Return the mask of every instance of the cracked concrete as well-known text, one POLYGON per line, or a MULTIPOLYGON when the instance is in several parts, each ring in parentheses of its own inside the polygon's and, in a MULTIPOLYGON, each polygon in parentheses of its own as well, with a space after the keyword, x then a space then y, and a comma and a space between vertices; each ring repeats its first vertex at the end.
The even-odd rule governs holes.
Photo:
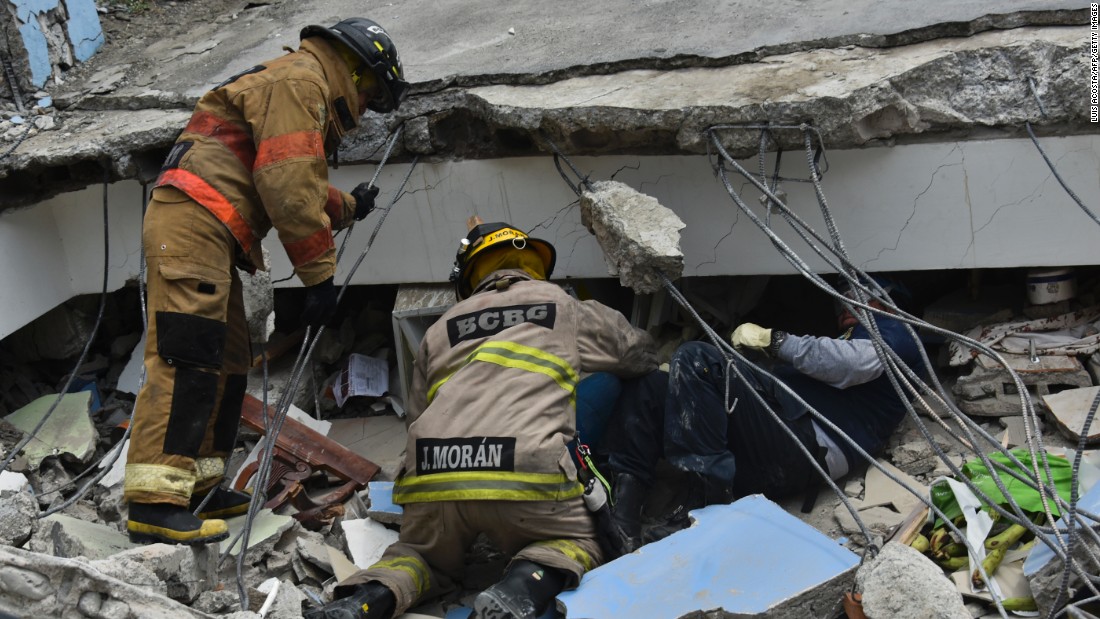
MULTIPOLYGON (((761 7, 742 0, 712 0, 700 3, 653 2, 640 7, 617 0, 596 7, 573 1, 561 5, 501 7, 487 1, 430 5, 420 0, 371 12, 395 36, 414 87, 410 99, 397 114, 367 117, 363 128, 345 141, 340 161, 350 164, 375 160, 386 135, 401 122, 409 123, 393 161, 419 155, 426 161, 513 157, 548 153, 546 137, 572 155, 672 155, 706 153, 705 128, 719 124, 813 122, 830 148, 848 148, 886 142, 1018 136, 1024 121, 1036 121, 1047 134, 1068 135, 1088 132, 1086 97, 1080 93, 1088 71, 1079 47, 1087 36, 1088 8, 1081 2, 961 2, 938 8, 936 17, 899 2, 821 2, 811 7, 797 0, 761 7), (1032 76, 1047 110, 1041 121, 1026 80, 1032 76)), ((205 6, 211 17, 198 25, 181 18, 135 34, 133 43, 108 41, 127 53, 103 53, 79 69, 53 94, 58 108, 56 128, 30 137, 0 162, 0 209, 29 204, 103 180, 106 166, 111 180, 152 178, 202 90, 226 76, 279 53, 280 46, 295 43, 301 24, 324 23, 360 12, 351 1, 297 3, 281 0, 238 7, 205 6)), ((729 135, 727 146, 738 157, 756 152, 755 135, 729 135)), ((776 134, 783 148, 796 147, 800 136, 776 134)))

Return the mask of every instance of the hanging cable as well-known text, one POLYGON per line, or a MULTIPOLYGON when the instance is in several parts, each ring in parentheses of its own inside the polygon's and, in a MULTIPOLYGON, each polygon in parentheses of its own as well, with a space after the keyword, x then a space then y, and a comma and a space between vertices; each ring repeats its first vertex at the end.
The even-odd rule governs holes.
MULTIPOLYGON (((238 575, 242 572, 252 523, 260 508, 266 501, 266 490, 272 465, 274 446, 306 368, 317 344, 326 328, 322 325, 311 335, 312 328, 307 327, 301 350, 291 371, 291 377, 285 389, 280 395, 270 427, 265 437, 265 448, 253 481, 253 493, 244 529, 227 547, 218 562, 224 561, 239 538, 241 545, 237 558, 238 575)), ((379 219, 364 249, 349 271, 337 297, 337 307, 344 296, 350 281, 372 246, 377 235, 396 202, 404 195, 404 190, 419 160, 414 158, 405 177, 388 206, 382 209, 383 215, 379 219)), ((345 239, 337 258, 338 264, 350 234, 345 239)), ((265 423, 267 416, 266 389, 265 387, 264 410, 265 423)), ((379 168, 371 182, 379 176, 379 168)), ((399 135, 401 126, 394 135, 399 135)), ((242 606, 247 599, 242 597, 242 606)), ((267 370, 265 361, 265 383, 267 370)), ((240 587, 240 575, 237 581, 240 587)))
MULTIPOLYGON (((109 449, 100 460, 92 464, 71 480, 53 489, 39 494, 40 497, 67 489, 90 472, 98 468, 100 472, 70 497, 61 503, 39 513, 37 518, 41 519, 64 510, 81 499, 112 470, 114 464, 120 456, 131 434, 137 404, 132 408, 125 431, 114 446, 109 449)), ((140 249, 138 283, 139 291, 139 303, 142 320, 143 337, 147 336, 148 323, 145 282, 145 273, 146 269, 144 243, 140 249)), ((142 182, 141 205, 142 217, 139 223, 143 224, 148 202, 148 190, 147 183, 142 182)), ((140 392, 146 377, 144 363, 138 377, 137 391, 140 392)))
MULTIPOLYGON (((1067 536, 1066 551, 1068 556, 1072 557, 1080 542, 1077 524, 1078 492, 1077 483, 1082 455, 1085 448, 1088 431, 1100 405, 1100 392, 1094 399, 1084 420, 1071 470, 1071 497, 1068 510, 1064 519, 1067 525, 1067 536)), ((1096 223, 1100 224, 1100 218, 1090 209, 1083 202, 1064 180, 1038 140, 1029 120, 1025 125, 1029 137, 1053 175, 1070 198, 1096 223)), ((1063 571, 1058 594, 1051 608, 1058 608, 1064 598, 1068 598, 1071 573, 1068 562, 1066 567, 1063 571)), ((1035 80, 1030 75, 1027 79, 1028 86, 1042 117, 1047 117, 1047 111, 1037 91, 1035 80)), ((1085 529, 1091 531, 1091 527, 1086 526, 1085 529)))
MULTIPOLYGON (((725 151, 721 144, 712 133, 713 143, 726 161, 730 162, 738 171, 742 176, 757 185, 757 187, 782 208, 785 216, 790 221, 797 222, 808 230, 811 235, 820 240, 820 238, 794 214, 789 212, 779 199, 770 193, 766 187, 759 184, 757 180, 749 174, 734 160, 725 151)), ((805 276, 811 279, 817 285, 831 294, 837 296, 837 292, 826 288, 823 281, 818 277, 810 272, 808 267, 794 256, 784 244, 781 243, 777 245, 792 264, 805 276)), ((739 198, 729 182, 727 178, 724 181, 728 192, 735 200, 741 209, 746 212, 753 221, 772 238, 773 244, 777 241, 778 237, 759 222, 744 203, 739 198)), ((1029 412, 1034 415, 1030 401, 1025 395, 1026 389, 1024 389, 1018 377, 1013 374, 1014 378, 1020 391, 1021 402, 1025 410, 1025 416, 1029 412)), ((890 307, 891 315, 904 321, 920 325, 924 321, 919 321, 901 311, 891 302, 890 307)), ((976 345, 977 348, 999 360, 999 362, 1007 367, 1007 363, 998 354, 984 346, 967 339, 969 345, 976 345)), ((845 270, 835 263, 815 245, 810 243, 811 248, 832 265, 837 272, 843 275, 845 274, 845 270)), ((1029 519, 1025 518, 1019 508, 1019 507, 1012 504, 1018 515, 1018 519, 1022 520, 1022 524, 1030 529, 1034 526, 1029 519)), ((995 444, 997 448, 1002 450, 1013 463, 1023 468, 1025 467, 1016 460, 1014 455, 1001 448, 999 444, 995 444)), ((994 470, 989 460, 984 452, 977 452, 977 454, 983 461, 990 470, 994 470)), ((934 373, 932 373, 930 363, 926 356, 922 351, 923 362, 932 377, 934 378, 934 373)), ((961 418, 966 419, 966 423, 973 423, 952 406, 948 407, 952 414, 956 414, 961 418)), ((863 290, 865 294, 870 292, 857 281, 848 276, 852 284, 863 290)), ((955 334, 934 328, 929 325, 922 325, 934 331, 943 331, 949 337, 962 337, 955 334)), ((993 476, 995 481, 1004 495, 1009 496, 997 476, 993 476)), ((855 269, 855 267, 849 263, 841 255, 841 260, 845 262, 845 266, 849 269, 855 269)), ((948 465, 957 476, 959 472, 953 464, 948 461, 948 465)), ((1029 438, 1029 445, 1032 449, 1032 454, 1034 454, 1034 439, 1029 438)), ((717 170, 724 179, 724 168, 718 165, 717 170)), ((1048 518, 1053 527, 1053 522, 1048 508, 1047 512, 1048 518)), ((937 383, 937 387, 942 395, 944 392, 942 386, 937 383)), ((1033 456, 1033 465, 1037 466, 1037 459, 1033 456)), ((881 347, 876 347, 876 351, 881 351, 881 347)), ((877 313, 882 313, 881 310, 873 310, 877 313)), ((916 337, 915 333, 911 333, 911 337, 916 337)), ((800 233, 804 241, 806 237, 800 233)), ((1043 452, 1043 457, 1045 463, 1045 452, 1043 452)), ((1037 471, 1035 479, 1039 479, 1037 471)), ((867 281, 874 283, 868 277, 867 281)), ((912 416, 916 417, 915 413, 911 412, 912 416)), ((942 453, 939 453, 940 457, 944 457, 942 453)), ((1000 507, 994 504, 995 509, 1000 507)), ((883 297, 888 299, 888 294, 883 297)), ((932 446, 936 448, 934 441, 932 446)), ((1032 483, 1036 483, 1033 478, 1032 483)), ((859 303, 852 302, 854 305, 859 303)), ((1050 479, 1049 473, 1047 479, 1050 479)))
MULTIPOLYGON (((1041 454, 1040 458, 1032 457, 1033 465, 1037 467, 1040 460, 1044 461, 1043 462, 1044 468, 1047 474, 1047 479, 1050 480, 1049 471, 1049 466, 1045 458, 1045 451, 1040 450, 1040 454, 1041 454)), ((1050 491, 1054 496, 1057 501, 1057 494, 1048 488, 1045 488, 1043 484, 1040 484, 1039 490, 1041 495, 1046 491, 1050 491)), ((1049 506, 1045 506, 1045 495, 1044 498, 1044 509, 1047 513, 1047 517, 1052 526, 1054 525, 1052 517, 1050 513, 1049 506)), ((1036 440, 1029 440, 1029 447, 1032 451, 1033 456, 1035 449, 1035 444, 1036 440)), ((1025 410, 1029 407, 1030 402, 1025 400, 1024 405, 1025 410)), ((1035 473, 1037 479, 1039 476, 1039 472, 1036 468, 1035 473)), ((1059 530, 1054 529, 1055 536, 1059 534, 1059 530)), ((716 142, 716 146, 721 150, 721 145, 716 142)), ((727 190, 732 192, 732 188, 727 185, 727 190)), ((748 178, 747 174, 742 173, 742 175, 748 178)), ((984 453, 980 453, 979 456, 984 456, 984 453)), ((1036 441, 1040 441, 1041 445, 1041 437, 1036 441)), ((936 443, 932 442, 934 448, 936 443)), ((821 195, 819 192, 819 198, 821 195)), ((838 272, 841 272, 838 268, 838 272)), ((875 348, 878 348, 877 344, 875 348)), ((1011 496, 1006 494, 1005 496, 1011 496)), ((990 470, 993 471, 992 467, 990 470)), ((708 151, 710 150, 708 146, 708 151)), ((1069 569, 1069 566, 1066 567, 1069 569)))
MULTIPOLYGON (((959 442, 976 453, 990 471, 1000 470, 1037 489, 1043 498, 1048 527, 1038 527, 1027 519, 997 475, 991 475, 1006 500, 1007 509, 997 504, 970 483, 971 489, 997 512, 1013 521, 1020 520, 1033 534, 1060 534, 1045 499, 1049 496, 1060 505, 1065 503, 1053 489, 1041 437, 1036 428, 1037 416, 1021 380, 998 353, 982 343, 931 325, 900 310, 877 283, 848 260, 820 184, 822 170, 818 168, 820 161, 826 161, 823 148, 815 149, 808 136, 812 133, 821 139, 817 131, 804 125, 792 126, 754 125, 713 127, 709 131, 712 139, 707 142, 708 158, 715 147, 721 157, 713 168, 739 206, 769 238, 798 272, 842 303, 848 304, 853 313, 866 328, 895 390, 906 404, 910 416, 917 424, 925 438, 958 479, 969 481, 938 446, 909 400, 915 397, 941 425, 944 421, 923 398, 932 397, 959 426, 963 434, 959 442), (958 410, 937 379, 926 352, 920 346, 921 360, 935 387, 928 385, 885 344, 872 316, 877 315, 893 317, 904 324, 910 336, 919 340, 913 327, 921 327, 955 340, 995 359, 1007 368, 1018 389, 1021 408, 1032 427, 1025 430, 1033 467, 1026 467, 988 433, 958 410), (724 149, 713 130, 721 128, 756 129, 763 132, 781 128, 803 131, 810 177, 808 181, 812 183, 833 242, 825 242, 774 194, 780 177, 778 162, 770 184, 763 170, 763 156, 759 178, 746 173, 724 149), (794 254, 770 229, 770 224, 759 220, 739 198, 726 176, 724 162, 729 163, 764 194, 769 213, 774 206, 804 241, 830 264, 854 288, 856 299, 851 300, 835 291, 794 254), (1019 472, 991 461, 983 450, 977 449, 976 435, 1002 451, 1019 472), (884 303, 885 310, 869 306, 871 297, 884 303), (835 262, 828 253, 837 254, 835 262)), ((1088 588, 1095 590, 1090 577, 1072 557, 1065 555, 1065 542, 1052 543, 1040 537, 1067 564, 1066 569, 1083 577, 1088 588)), ((942 516, 921 490, 909 487, 883 468, 868 453, 861 453, 862 457, 926 504, 930 510, 942 516)), ((578 189, 566 176, 558 160, 563 160, 580 177, 574 165, 550 142, 555 155, 555 165, 566 183, 577 193, 578 189)), ((736 353, 692 312, 707 334, 727 358, 736 353)), ((687 308, 686 301, 667 280, 669 294, 687 308)), ((858 450, 863 451, 833 425, 832 430, 858 450)), ((813 410, 814 419, 827 428, 832 425, 813 410)), ((1001 616, 1007 616, 998 598, 992 596, 1001 616)), ((946 524, 956 535, 962 535, 949 520, 946 524)), ((988 576, 979 564, 978 569, 988 583, 988 576)), ((761 135, 762 149, 767 138, 761 135)))

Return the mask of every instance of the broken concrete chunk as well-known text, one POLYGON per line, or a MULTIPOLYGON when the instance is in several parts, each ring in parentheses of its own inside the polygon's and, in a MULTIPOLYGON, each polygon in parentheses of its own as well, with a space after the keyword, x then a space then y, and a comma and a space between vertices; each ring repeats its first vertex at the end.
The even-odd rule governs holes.
POLYGON ((865 479, 866 490, 862 505, 868 507, 890 505, 901 514, 907 514, 923 502, 907 488, 912 488, 918 492, 927 493, 926 487, 886 461, 881 459, 877 462, 891 475, 903 483, 900 484, 889 477, 877 467, 869 467, 865 479))
POLYGON ((243 297, 246 320, 252 342, 267 343, 275 328, 274 305, 274 295, 270 272, 270 254, 266 247, 262 247, 264 265, 251 274, 238 268, 238 273, 242 283, 243 297))
POLYGON ((98 435, 89 415, 92 394, 85 391, 63 395, 58 402, 57 394, 40 397, 4 419, 27 434, 33 431, 57 400, 56 406, 45 423, 23 449, 26 458, 28 470, 36 470, 46 457, 68 453, 84 463, 94 452, 98 435))
POLYGON ((971 615, 966 609, 961 596, 951 581, 945 577, 943 570, 915 549, 897 542, 889 542, 876 557, 862 566, 856 573, 857 586, 862 590, 863 609, 867 617, 934 617, 940 619, 970 619, 971 615))
POLYGON ((27 477, 21 473, 6 471, 0 471, 0 492, 7 491, 21 491, 28 487, 29 483, 27 477))
POLYGON ((191 606, 193 609, 210 614, 225 614, 240 609, 239 596, 235 589, 226 588, 218 591, 208 591, 201 594, 191 606))
MULTIPOLYGON (((979 355, 975 361, 970 374, 959 377, 952 390, 957 399, 959 408, 968 415, 995 416, 1022 415, 1021 405, 1017 387, 1007 369, 995 360, 985 355, 979 355)), ((1026 355, 1006 354, 1002 355, 1009 367, 1015 371, 1029 392, 1039 396, 1046 396, 1068 388, 1092 386, 1091 378, 1080 361, 1076 357, 1057 355, 1040 355, 1035 363, 1026 355)), ((1037 398, 1031 398, 1038 407, 1042 402, 1037 398)))
POLYGON ((1042 398, 1055 420, 1055 424, 1063 435, 1075 442, 1079 441, 1083 434, 1086 438, 1086 444, 1094 445, 1100 442, 1100 414, 1094 416, 1089 427, 1084 429, 1084 424, 1090 410, 1100 391, 1100 386, 1066 390, 1055 394, 1045 395, 1042 398))
POLYGON ((910 475, 920 475, 928 473, 934 470, 940 461, 935 449, 924 438, 907 442, 894 448, 892 458, 898 468, 890 467, 899 473, 910 475))
POLYGON ((94 567, 75 560, 47 556, 0 545, 0 610, 20 617, 73 617, 73 609, 84 608, 87 617, 140 617, 144 619, 207 619, 207 615, 193 610, 167 597, 102 573, 94 567))
POLYGON ((680 248, 680 231, 686 226, 679 217, 652 197, 641 193, 622 183, 614 181, 592 182, 592 188, 583 187, 581 199, 582 221, 597 238, 613 275, 618 275, 621 283, 640 294, 653 293, 664 285, 659 273, 663 273, 671 280, 677 280, 683 273, 683 254, 680 248))
POLYGON ((317 535, 318 539, 314 539, 307 536, 301 536, 295 540, 297 555, 304 561, 317 567, 331 575, 333 572, 329 550, 331 547, 325 544, 322 536, 317 535))
POLYGON ((729 505, 714 505, 692 512, 693 526, 586 573, 578 589, 558 595, 559 603, 567 609, 567 616, 600 619, 628 617, 639 619, 696 616, 725 617, 825 617, 838 603, 860 558, 760 495, 745 497, 729 505))
MULTIPOLYGON (((129 583, 136 586, 141 586, 156 594, 168 597, 168 584, 149 566, 131 556, 124 556, 120 556, 92 561, 88 563, 103 574, 129 583)), ((85 562, 86 557, 73 557, 80 561, 85 562)))
POLYGON ((267 610, 262 616, 266 619, 299 619, 302 615, 302 603, 308 598, 293 584, 284 580, 279 582, 279 586, 274 598, 267 610))
MULTIPOLYGON (((852 501, 857 510, 859 517, 872 536, 885 537, 904 519, 904 515, 887 507, 879 506, 863 508, 862 504, 857 501, 852 501)), ((845 534, 852 536, 853 540, 861 544, 866 544, 867 540, 863 539, 863 534, 854 517, 844 505, 840 504, 835 508, 834 517, 845 534)))
POLYGON ((203 592, 211 590, 218 584, 217 573, 218 552, 216 546, 196 546, 156 544, 137 547, 118 553, 111 560, 129 559, 141 564, 155 573, 167 586, 167 595, 173 599, 189 604, 203 592))
MULTIPOLYGON (((263 509, 257 515, 252 524, 248 544, 248 556, 258 558, 262 557, 272 550, 279 541, 284 533, 297 524, 292 517, 275 514, 269 509, 263 509)), ((240 517, 227 520, 232 545, 228 547, 229 553, 234 556, 240 553, 241 545, 238 536, 245 527, 247 519, 240 517)))
POLYGON ((0 544, 18 547, 22 547, 32 536, 36 528, 38 513, 38 502, 29 492, 19 491, 2 491, 0 495, 0 544))
POLYGON ((86 557, 91 560, 101 560, 138 546, 129 541, 128 537, 114 528, 99 523, 80 520, 63 514, 57 513, 44 518, 40 522, 38 530, 29 543, 28 549, 36 552, 64 558, 86 557))

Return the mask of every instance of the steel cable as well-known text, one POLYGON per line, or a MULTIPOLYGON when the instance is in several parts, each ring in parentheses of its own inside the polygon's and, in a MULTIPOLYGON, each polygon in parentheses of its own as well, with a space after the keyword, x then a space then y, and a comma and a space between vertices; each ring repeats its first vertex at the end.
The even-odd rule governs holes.
MULTIPOLYGON (((260 464, 253 479, 253 492, 245 525, 241 532, 230 543, 219 559, 219 563, 223 562, 237 541, 241 540, 241 547, 237 556, 238 584, 242 607, 246 607, 247 599, 240 580, 253 521, 258 514, 260 506, 266 503, 266 490, 272 465, 274 447, 302 377, 317 344, 326 327, 322 324, 311 338, 312 328, 307 327, 301 350, 291 371, 291 378, 277 402, 274 416, 265 436, 265 448, 260 460, 260 464)), ((337 307, 344 296, 350 281, 370 250, 383 223, 390 213, 394 205, 404 194, 404 190, 417 164, 418 159, 414 158, 404 179, 388 206, 382 209, 383 213, 372 232, 366 246, 349 271, 337 297, 337 307)), ((264 361, 265 383, 263 413, 266 425, 268 410, 266 400, 266 377, 267 367, 265 354, 264 361)), ((344 238, 345 245, 341 247, 341 254, 350 234, 344 238)), ((394 136, 402 130, 400 126, 394 136)))
MULTIPOLYGON (((720 143, 715 140, 715 145, 718 149, 721 152, 733 163, 736 165, 736 162, 733 162, 731 157, 728 157, 728 153, 725 153, 720 143)), ((1033 464, 1038 467, 1038 459, 1034 457, 1034 447, 1033 443, 1029 440, 1029 446, 1031 447, 1033 456, 1033 464)), ((1045 511, 1047 512, 1048 522, 1052 522, 1051 523, 1053 527, 1053 519, 1050 513, 1049 506, 1045 505, 1045 511)), ((1043 453, 1044 468, 1046 468, 1047 474, 1047 479, 1050 479, 1049 472, 1049 467, 1046 463, 1045 458, 1045 452, 1040 452, 1043 453)), ((727 182, 727 192, 734 193, 731 186, 727 182)), ((742 172, 742 175, 749 179, 750 181, 755 180, 750 177, 747 173, 742 172)), ((769 204, 774 197, 768 194, 769 200, 769 204)), ((1035 472, 1037 478, 1040 478, 1037 468, 1035 472)), ((1054 531, 1055 535, 1059 535, 1057 530, 1055 527, 1054 531)), ((1024 407, 1027 408, 1028 402, 1024 401, 1024 407)), ((819 197, 823 197, 823 194, 819 191, 818 193, 819 197)), ((881 347, 876 343, 876 348, 877 350, 881 347)), ((782 204, 778 200, 774 200, 778 204, 782 204)), ((744 205, 741 205, 743 210, 746 208, 744 205)), ((1043 489, 1041 489, 1040 488, 1040 493, 1043 494, 1043 489)), ((767 194, 767 187, 764 187, 764 189, 767 194)), ((815 189, 819 186, 815 183, 815 189)), ((772 239, 774 245, 775 243, 775 239, 772 239)), ((843 272, 839 269, 837 269, 838 272, 843 272)), ((757 222, 757 225, 760 225, 760 222, 757 222)), ((1005 494, 1006 497, 1011 495, 1005 494)), ((934 441, 932 446, 935 446, 934 441)), ((895 383, 895 389, 897 386, 895 383)), ((978 455, 984 455, 983 453, 978 455)), ((1042 484, 1039 485, 1042 488, 1042 484)), ((930 438, 929 436, 925 438, 930 438)), ((1058 496, 1055 494, 1056 498, 1058 496)), ((718 171, 721 173, 721 170, 718 171)), ((1066 567, 1069 569, 1069 566, 1066 567)), ((914 413, 914 417, 916 417, 915 415, 914 413)), ((942 452, 940 455, 942 456, 942 452)), ((708 150, 709 152, 709 145, 708 150)), ((881 357, 881 350, 880 355, 881 357)), ((823 207, 824 209, 824 204, 823 207)))
MULTIPOLYGON (((1000 364, 1006 367, 1016 384, 1022 407, 1025 412, 1025 417, 1032 419, 1036 418, 1022 382, 1001 356, 985 346, 977 342, 945 330, 934 327, 901 311, 896 305, 891 303, 891 316, 900 317, 904 321, 914 325, 921 326, 935 332, 939 332, 949 338, 956 339, 962 339, 969 346, 976 348, 998 360, 1000 364)), ((814 237, 825 244, 823 240, 807 225, 784 205, 779 199, 770 192, 766 186, 760 184, 755 178, 750 175, 728 154, 712 131, 711 136, 714 144, 725 160, 731 163, 741 175, 754 184, 782 209, 785 217, 789 215, 788 221, 796 221, 814 237)), ((807 241, 808 245, 821 257, 827 261, 837 272, 848 279, 851 285, 863 294, 868 294, 868 290, 864 287, 828 256, 822 253, 817 246, 807 241)), ((810 278, 808 267, 799 261, 791 262, 804 275, 810 278)), ((853 271, 862 273, 843 256, 839 256, 841 261, 849 272, 853 271)), ((1034 465, 1038 466, 1034 453, 1034 439, 1029 433, 1028 442, 1032 455, 1034 465)), ((922 354, 925 365, 930 377, 934 378, 934 372, 927 357, 922 354)), ((785 245, 781 244, 776 246, 791 261, 789 256, 793 253, 785 245)), ((737 196, 728 180, 725 183, 727 191, 732 196, 737 196)), ((750 211, 749 215, 760 228, 765 229, 750 211)), ((989 463, 982 452, 979 456, 988 467, 989 463)), ((767 229, 774 245, 777 237, 767 229)), ((949 410, 954 414, 963 415, 952 406, 949 410)), ((1019 465, 1018 461, 1010 454, 1006 454, 1015 464, 1019 465)), ((946 397, 941 385, 936 381, 938 390, 946 397)), ((743 211, 747 211, 748 207, 742 203, 739 204, 743 211)), ((870 278, 863 274, 867 281, 874 283, 870 278)), ((1047 508, 1048 520, 1053 523, 1047 508)), ((819 287, 824 284, 817 278, 819 287)), ((723 169, 718 169, 719 175, 723 174, 723 169)), ((865 310, 876 311, 871 308, 864 307, 865 310)), ((805 241, 805 235, 798 233, 805 241)), ((830 294, 836 295, 836 291, 830 291, 830 294)), ((1043 452, 1043 462, 1045 463, 1045 452, 1043 452)), ((915 333, 911 333, 912 337, 916 337, 915 333)), ((1035 479, 1039 479, 1038 473, 1035 479)), ((849 302, 841 300, 845 303, 849 302)))
MULTIPOLYGON (((823 281, 817 276, 811 273, 806 265, 791 252, 789 250, 781 241, 777 246, 789 261, 805 276, 809 278, 829 293, 835 297, 839 296, 837 292, 827 288, 823 281)), ((735 190, 733 190, 732 185, 728 182, 728 178, 725 178, 723 168, 718 168, 719 173, 723 178, 727 191, 739 204, 743 211, 746 211, 749 217, 753 220, 755 224, 771 236, 774 244, 776 244, 777 239, 771 231, 766 229, 763 225, 740 199, 735 190)), ((715 139, 715 145, 725 158, 735 165, 738 169, 740 174, 752 182, 756 182, 756 179, 752 177, 746 172, 734 161, 728 155, 719 143, 715 139)), ((915 319, 904 313, 899 311, 896 305, 892 304, 891 311, 896 313, 891 315, 897 318, 901 315, 905 316, 904 320, 914 322, 914 324, 921 324, 924 322, 915 319)), ((839 273, 844 274, 844 271, 839 268, 836 264, 831 261, 829 257, 821 253, 817 247, 811 244, 811 247, 822 257, 831 264, 833 264, 835 270, 839 273)), ((766 187, 758 185, 757 188, 765 192, 768 197, 775 201, 781 208, 785 208, 780 200, 775 196, 770 194, 766 187)), ((881 313, 885 315, 885 312, 868 307, 855 301, 851 301, 852 305, 860 306, 869 311, 873 311, 877 313, 881 313)), ((931 369, 929 361, 921 348, 924 363, 930 374, 934 379, 934 374, 931 369)), ((1023 517, 1021 512, 1019 519, 1025 521, 1020 524, 1030 528, 1035 526, 1030 521, 1023 517)), ((978 455, 988 467, 992 470, 989 460, 985 456, 984 452, 978 452, 978 455)), ((1006 452, 1006 455, 1015 463, 1023 469, 1023 465, 1018 462, 1010 452, 1006 452)), ((1015 378, 1019 387, 1021 394, 1026 391, 1018 381, 1019 381, 1018 377, 1015 378)), ((987 350, 991 355, 999 359, 1001 357, 991 350, 987 350)), ((857 281, 850 282, 858 288, 862 288, 862 285, 857 281)), ((957 471, 949 461, 949 468, 952 468, 954 474, 958 475, 958 469, 957 471)), ((1000 480, 995 475, 994 479, 997 485, 1001 486, 1000 480)), ((1026 408, 1030 403, 1030 400, 1023 400, 1023 404, 1026 408)), ((797 220, 798 218, 791 213, 789 220, 797 220)), ((952 412, 964 417, 966 417, 959 412, 955 411, 952 406, 952 412)), ((1002 486, 1000 489, 1006 496, 1008 496, 1007 492, 1002 486)), ((810 229, 811 234, 816 238, 821 239, 816 234, 810 229)), ((955 334, 941 330, 950 335, 955 337, 955 334)), ((1015 509, 1019 512, 1018 506, 1013 505, 1015 509)), ((916 337, 915 333, 911 333, 912 337, 916 337)), ((939 386, 940 390, 942 394, 942 386, 939 386)), ((1001 363, 1006 365, 1003 360, 1001 360, 1001 363)), ((873 282, 868 277, 868 281, 873 282)), ((977 342, 972 342, 973 344, 977 344, 977 342)), ((805 239, 805 235, 801 235, 805 239)), ((848 264, 852 268, 856 268, 848 264)), ((1001 448, 998 444, 997 448, 1001 448)), ((976 490, 976 488, 972 488, 972 490, 976 490)), ((932 447, 935 447, 934 442, 932 447)), ((869 291, 864 290, 865 293, 869 291)), ((790 211, 784 211, 785 213, 790 211)), ((987 352, 984 349, 983 352, 987 352)))

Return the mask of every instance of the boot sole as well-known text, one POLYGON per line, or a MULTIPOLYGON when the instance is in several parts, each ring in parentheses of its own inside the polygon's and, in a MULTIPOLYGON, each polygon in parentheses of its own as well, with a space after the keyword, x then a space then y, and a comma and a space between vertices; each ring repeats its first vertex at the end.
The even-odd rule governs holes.
POLYGON ((158 543, 192 545, 200 545, 227 540, 230 532, 226 531, 214 535, 188 538, 182 537, 173 537, 172 533, 161 528, 130 521, 128 525, 128 532, 129 540, 134 543, 158 543))
POLYGON ((521 607, 516 600, 510 600, 491 588, 479 594, 474 600, 474 617, 478 619, 535 619, 534 609, 521 607))

